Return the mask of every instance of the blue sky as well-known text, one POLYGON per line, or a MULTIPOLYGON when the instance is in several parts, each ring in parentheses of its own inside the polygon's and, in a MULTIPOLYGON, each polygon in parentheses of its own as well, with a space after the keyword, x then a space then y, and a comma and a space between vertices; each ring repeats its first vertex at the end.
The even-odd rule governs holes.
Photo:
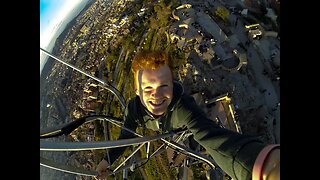
POLYGON ((40 44, 44 47, 46 43, 47 45, 51 39, 51 37, 54 33, 57 28, 58 25, 63 21, 66 16, 75 6, 79 4, 80 0, 40 0, 40 38, 41 42, 40 44))
POLYGON ((49 25, 50 20, 52 20, 52 15, 59 11, 59 7, 62 8, 60 7, 62 6, 57 6, 62 3, 61 0, 40 0, 40 30, 44 30, 46 26, 50 26, 49 25))
MULTIPOLYGON (((67 17, 67 16, 71 11, 73 9, 82 2, 86 2, 89 0, 40 0, 40 47, 49 51, 51 51, 50 48, 52 49, 50 43, 56 35, 56 33, 60 27, 67 17)), ((47 57, 43 52, 42 54, 40 50, 40 75, 41 73, 42 68, 46 62, 45 58, 47 57)))

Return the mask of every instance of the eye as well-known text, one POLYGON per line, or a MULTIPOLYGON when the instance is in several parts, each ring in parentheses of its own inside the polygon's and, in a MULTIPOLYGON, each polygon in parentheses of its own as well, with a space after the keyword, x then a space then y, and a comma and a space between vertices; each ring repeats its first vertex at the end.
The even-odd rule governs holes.
POLYGON ((149 87, 145 87, 143 90, 144 92, 148 92, 152 90, 152 87, 148 86, 149 87))
POLYGON ((166 84, 164 84, 159 87, 161 88, 165 88, 169 86, 166 84))

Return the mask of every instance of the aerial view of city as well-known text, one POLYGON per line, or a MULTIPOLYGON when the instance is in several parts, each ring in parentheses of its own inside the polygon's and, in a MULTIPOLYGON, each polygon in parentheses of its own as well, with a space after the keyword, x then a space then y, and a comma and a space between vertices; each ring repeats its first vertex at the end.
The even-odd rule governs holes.
MULTIPOLYGON (((174 69, 174 80, 181 83, 185 92, 193 96, 197 103, 212 121, 219 123, 223 127, 244 134, 257 136, 267 144, 280 144, 280 0, 90 0, 76 16, 71 20, 57 37, 48 53, 66 63, 62 63, 48 55, 40 75, 40 130, 60 126, 86 116, 103 115, 114 117, 120 121, 125 116, 122 102, 100 82, 73 68, 77 68, 91 76, 101 80, 113 87, 122 95, 125 104, 135 96, 131 63, 137 53, 144 50, 159 50, 167 52, 173 61, 174 69)), ((112 165, 113 170, 127 157, 134 154, 129 162, 138 161, 162 147, 163 153, 131 166, 108 177, 108 179, 169 179, 232 179, 225 173, 214 178, 207 163, 193 158, 185 154, 162 145, 162 140, 156 140, 133 153, 135 148, 128 148, 122 156, 112 165)), ((121 129, 112 122, 97 120, 82 124, 70 133, 54 138, 48 138, 43 141, 64 142, 100 142, 117 140, 121 129)), ((40 156, 58 163, 94 172, 108 149, 92 149, 81 151, 40 151, 40 156)), ((66 172, 40 165, 40 179, 75 179, 79 180, 94 179, 94 177, 66 172)), ((178 143, 193 149, 202 155, 207 155, 204 149, 188 137, 178 143)), ((143 130, 138 128, 137 132, 147 137, 159 134, 152 130, 143 130)))

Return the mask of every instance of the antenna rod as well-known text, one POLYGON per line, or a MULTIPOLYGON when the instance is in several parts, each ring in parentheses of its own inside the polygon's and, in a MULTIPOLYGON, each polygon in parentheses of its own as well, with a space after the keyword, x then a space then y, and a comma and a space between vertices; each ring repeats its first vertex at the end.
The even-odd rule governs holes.
POLYGON ((52 55, 47 51, 43 49, 40 47, 40 48, 44 53, 53 58, 66 65, 70 67, 75 70, 79 71, 81 73, 86 75, 87 76, 88 76, 93 79, 103 84, 103 85, 107 84, 102 80, 97 78, 89 74, 74 66, 61 60, 56 57, 52 55))
POLYGON ((101 83, 102 84, 116 96, 120 102, 123 108, 125 108, 125 103, 124 99, 121 95, 119 91, 111 85, 108 84, 102 80, 91 75, 72 65, 63 61, 56 57, 52 55, 52 54, 45 50, 40 47, 41 52, 42 51, 49 56, 60 62, 77 71, 101 83))

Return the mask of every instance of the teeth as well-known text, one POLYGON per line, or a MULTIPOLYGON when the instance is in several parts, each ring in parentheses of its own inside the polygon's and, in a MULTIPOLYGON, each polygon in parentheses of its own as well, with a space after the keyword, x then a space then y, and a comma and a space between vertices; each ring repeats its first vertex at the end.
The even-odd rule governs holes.
POLYGON ((164 101, 165 100, 161 101, 150 101, 151 103, 155 105, 159 105, 163 103, 164 101))

